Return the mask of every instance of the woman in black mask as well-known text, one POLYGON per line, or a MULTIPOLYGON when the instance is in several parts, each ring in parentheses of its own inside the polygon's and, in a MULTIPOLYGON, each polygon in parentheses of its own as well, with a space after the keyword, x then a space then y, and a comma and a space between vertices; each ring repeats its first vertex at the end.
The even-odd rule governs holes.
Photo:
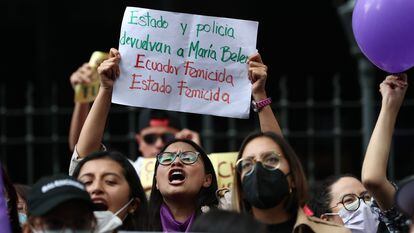
POLYGON ((303 208, 307 199, 307 182, 300 162, 294 151, 282 137, 272 132, 262 132, 252 134, 245 139, 241 147, 236 165, 237 174, 234 187, 235 189, 234 201, 236 209, 241 212, 249 212, 259 221, 266 224, 268 232, 348 232, 348 230, 338 225, 327 222, 317 218, 307 216, 304 211, 303 208))

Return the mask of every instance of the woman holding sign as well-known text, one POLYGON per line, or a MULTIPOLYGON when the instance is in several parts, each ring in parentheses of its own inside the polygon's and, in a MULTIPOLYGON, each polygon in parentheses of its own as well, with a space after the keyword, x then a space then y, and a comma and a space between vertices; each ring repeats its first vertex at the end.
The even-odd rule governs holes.
MULTIPOLYGON (((152 209, 150 227, 153 230, 176 231, 186 231, 190 227, 192 222, 201 212, 201 206, 204 210, 216 207, 217 201, 215 194, 217 183, 210 160, 198 145, 186 140, 178 140, 167 144, 158 156, 150 205, 152 209)), ((104 129, 111 102, 113 84, 120 73, 119 67, 120 55, 116 49, 111 49, 110 58, 102 63, 98 69, 101 76, 101 85, 100 90, 82 130, 75 153, 81 155, 85 155, 100 148, 104 129)), ((252 93, 255 105, 255 111, 258 112, 262 130, 280 133, 280 128, 269 105, 272 101, 266 96, 265 87, 265 80, 267 73, 267 67, 263 64, 258 54, 249 59, 249 77, 252 82, 252 93)))
POLYGON ((241 147, 236 165, 236 169, 237 173, 234 185, 234 202, 236 210, 243 212, 251 212, 254 217, 261 222, 266 224, 268 232, 291 232, 299 230, 301 232, 348 232, 347 229, 333 223, 329 223, 318 218, 311 217, 307 216, 303 208, 307 199, 307 182, 300 161, 291 147, 282 137, 271 132, 261 132, 252 134, 245 139, 241 147))
MULTIPOLYGON (((201 147, 191 140, 181 139, 176 139, 165 146, 157 156, 150 200, 150 217, 149 226, 150 230, 169 232, 185 232, 190 228, 194 219, 204 210, 217 207, 218 201, 215 194, 217 188, 217 181, 211 161, 201 147)), ((98 116, 106 116, 109 110, 113 83, 120 73, 118 63, 119 65, 120 55, 116 49, 111 49, 110 58, 102 63, 98 69, 101 76, 101 88, 93 106, 91 110, 92 116, 87 118, 84 128, 94 126, 92 125, 98 123, 100 128, 105 124, 106 118, 98 116)), ((82 142, 84 134, 83 128, 78 144, 78 152, 84 154, 84 150, 88 148, 88 143, 82 142)), ((88 136, 94 143, 90 143, 93 148, 99 148, 100 145, 95 138, 90 138, 93 134, 88 136)), ((98 140, 102 138, 102 132, 94 130, 89 130, 92 134, 97 133, 98 140)))
MULTIPOLYGON (((282 137, 280 128, 270 106, 259 110, 259 116, 262 132, 251 134, 244 141, 239 152, 236 168, 233 197, 233 204, 236 210, 242 212, 249 212, 259 221, 267 225, 267 232, 291 232, 295 231, 306 232, 348 232, 346 229, 338 225, 329 223, 319 219, 307 216, 303 208, 307 199, 307 182, 300 161, 291 147, 282 137)), ((264 88, 267 76, 267 71, 266 67, 261 60, 259 55, 249 58, 249 77, 253 85, 253 89, 252 94, 255 101, 259 101, 266 97, 266 93, 264 88)))
MULTIPOLYGON (((168 232, 180 232, 187 231, 190 227, 194 219, 204 211, 214 208, 218 205, 218 201, 215 195, 217 188, 217 182, 213 167, 205 152, 196 144, 191 141, 185 140, 176 140, 166 145, 158 155, 155 169, 153 185, 150 200, 150 229, 153 230, 168 232)), ((267 96, 265 90, 265 85, 267 73, 267 68, 263 63, 259 54, 250 57, 248 64, 249 78, 252 83, 252 93, 260 119, 261 129, 265 131, 272 131, 280 134, 281 131, 277 121, 269 105, 271 102, 267 96)))
MULTIPOLYGON (((165 146, 157 156, 156 166, 151 198, 151 216, 150 229, 168 232, 186 231, 191 226, 192 222, 201 212, 201 207, 205 208, 215 208, 218 202, 215 195, 217 188, 217 181, 212 164, 204 151, 197 144, 192 141, 184 139, 176 139, 165 146)), ((119 67, 120 55, 116 49, 111 49, 110 54, 110 58, 106 60, 99 66, 98 71, 101 76, 101 86, 97 97, 83 127, 74 155, 81 159, 90 152, 95 151, 101 147, 101 142, 104 129, 111 102, 113 84, 120 73, 119 67)), ((89 160, 87 155, 84 160, 89 160)), ((75 171, 82 169, 78 167, 75 171)), ((83 160, 80 164, 84 164, 83 160)))
POLYGON ((146 218, 147 214, 147 200, 138 176, 134 168, 123 154, 107 151, 91 154, 102 147, 100 143, 102 138, 106 120, 110 107, 113 83, 119 72, 118 64, 120 59, 119 53, 115 50, 111 50, 109 59, 102 63, 98 71, 101 76, 101 83, 98 95, 84 124, 77 145, 74 149, 73 159, 72 159, 69 173, 85 184, 87 190, 91 196, 96 208, 95 215, 98 220, 98 228, 102 233, 109 229, 133 230, 137 231, 142 230, 146 230, 147 222, 146 218))

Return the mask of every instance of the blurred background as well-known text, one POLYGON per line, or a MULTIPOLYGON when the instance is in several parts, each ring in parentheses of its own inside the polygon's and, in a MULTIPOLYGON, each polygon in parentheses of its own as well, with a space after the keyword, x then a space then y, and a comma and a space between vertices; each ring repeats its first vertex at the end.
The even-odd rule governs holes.
MULTIPOLYGON (((31 184, 42 176, 59 172, 67 172, 71 155, 67 142, 70 120, 73 108, 73 91, 68 78, 79 66, 88 61, 92 52, 97 50, 106 51, 118 45, 119 33, 124 10, 128 6, 258 21, 259 27, 257 48, 269 70, 267 89, 273 100, 273 108, 287 138, 300 157, 311 183, 332 174, 351 173, 359 176, 365 150, 378 114, 380 101, 379 84, 387 74, 370 64, 360 52, 353 39, 351 27, 352 1, 329 0, 307 1, 239 1, 221 0, 199 1, 191 0, 97 1, 51 1, 5 0, 0 3, 3 13, 3 72, 0 81, 0 158, 14 182, 31 184)), ((258 119, 254 113, 248 120, 242 120, 193 114, 184 114, 182 120, 185 126, 201 133, 203 146, 209 152, 237 151, 243 138, 250 132, 259 128, 258 119)), ((395 133, 389 172, 390 178, 397 180, 411 174, 414 160, 414 150, 411 143, 414 136, 414 87, 409 87, 404 104, 400 112, 395 133)), ((110 114, 104 143, 111 148, 119 150, 134 160, 139 153, 133 137, 140 109, 114 105, 110 114)), ((413 73, 409 72, 409 85, 413 85, 412 79, 413 73)))

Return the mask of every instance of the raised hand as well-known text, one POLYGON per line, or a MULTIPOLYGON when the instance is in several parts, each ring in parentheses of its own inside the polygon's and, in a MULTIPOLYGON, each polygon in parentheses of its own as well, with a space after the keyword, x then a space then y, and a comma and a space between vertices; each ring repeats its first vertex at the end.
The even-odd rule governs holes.
POLYGON ((252 85, 252 95, 254 99, 258 101, 259 100, 267 98, 266 94, 265 87, 267 76, 267 66, 263 64, 263 62, 259 53, 257 53, 254 55, 249 57, 248 62, 247 62, 249 66, 248 71, 249 80, 251 81, 252 85))
POLYGON ((101 88, 112 90, 114 82, 119 76, 120 74, 119 63, 121 58, 120 54, 118 50, 112 47, 109 53, 109 58, 102 62, 98 68, 98 73, 100 74, 101 80, 101 88))
POLYGON ((70 82, 73 89, 74 89, 77 84, 87 84, 93 81, 95 71, 94 73, 94 71, 91 66, 87 63, 85 63, 74 72, 72 74, 70 77, 70 82))
POLYGON ((407 79, 407 75, 405 74, 400 74, 398 75, 391 75, 387 76, 385 80, 380 84, 380 90, 382 97, 382 103, 383 107, 385 107, 389 109, 396 110, 398 111, 404 99, 405 94, 408 86, 407 79))

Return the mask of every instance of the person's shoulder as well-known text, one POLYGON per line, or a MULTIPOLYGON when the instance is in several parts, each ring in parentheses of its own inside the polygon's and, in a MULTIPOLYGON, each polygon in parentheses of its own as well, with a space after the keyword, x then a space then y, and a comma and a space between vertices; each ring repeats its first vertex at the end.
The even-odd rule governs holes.
POLYGON ((304 210, 300 209, 298 211, 297 220, 295 224, 294 231, 295 232, 305 232, 326 233, 350 233, 351 231, 343 226, 340 225, 333 222, 323 220, 319 218, 311 216, 307 216, 303 211, 304 210))
POLYGON ((135 161, 134 161, 130 159, 128 159, 135 169, 137 172, 139 176, 139 173, 141 169, 143 164, 144 158, 140 156, 139 155, 135 161))

